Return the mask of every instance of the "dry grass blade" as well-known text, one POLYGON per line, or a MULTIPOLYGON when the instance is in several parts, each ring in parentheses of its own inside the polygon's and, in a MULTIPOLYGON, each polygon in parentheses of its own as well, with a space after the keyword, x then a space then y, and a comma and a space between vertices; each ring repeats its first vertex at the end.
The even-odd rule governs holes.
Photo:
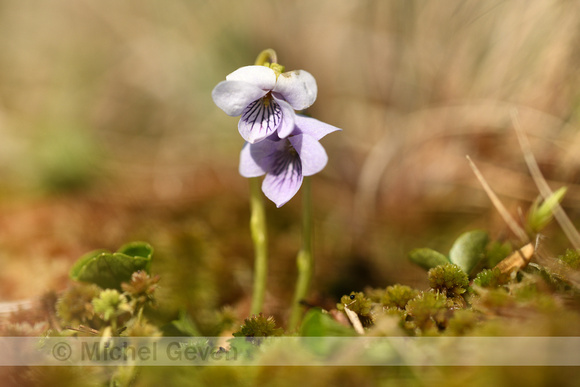
MULTIPOLYGON (((520 124, 517 110, 513 110, 511 116, 515 131, 517 135, 524 158, 533 179, 540 193, 545 200, 549 198, 553 193, 542 174, 535 158, 533 155, 528 139, 522 129, 520 124)), ((556 202, 552 211, 556 220, 562 228, 565 234, 575 249, 580 250, 580 235, 562 208, 560 204, 556 202)))
POLYGON ((466 157, 469 162, 471 167, 483 188, 497 210, 513 233, 524 243, 529 242, 529 238, 524 230, 513 218, 487 182, 475 164, 468 155, 466 157))
POLYGON ((365 333, 363 326, 356 312, 353 311, 349 309, 347 305, 344 305, 344 310, 351 323, 352 324, 354 329, 357 333, 361 335, 365 333))
POLYGON ((495 267, 505 274, 509 273, 513 271, 517 271, 523 268, 528 264, 532 257, 535 251, 534 245, 532 243, 528 243, 528 244, 519 249, 506 258, 499 262, 495 267))

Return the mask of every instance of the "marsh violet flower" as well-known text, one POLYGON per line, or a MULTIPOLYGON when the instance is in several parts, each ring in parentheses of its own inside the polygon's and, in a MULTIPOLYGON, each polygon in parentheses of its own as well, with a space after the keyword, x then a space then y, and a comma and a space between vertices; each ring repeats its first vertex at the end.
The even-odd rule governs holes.
POLYGON ((241 116, 238 125, 238 129, 244 140, 251 144, 257 143, 276 133, 279 138, 286 138, 293 132, 295 125, 295 110, 304 110, 313 104, 317 95, 317 86, 314 77, 309 73, 303 70, 280 72, 284 67, 274 64, 269 67, 258 65, 241 67, 227 76, 225 81, 220 82, 212 91, 212 97, 216 105, 230 116, 241 116))
POLYGON ((327 155, 319 140, 328 134, 340 129, 312 118, 296 114, 293 129, 286 138, 281 138, 275 133, 257 144, 246 143, 241 151, 239 171, 242 176, 250 178, 265 175, 262 185, 262 190, 267 197, 280 207, 289 201, 298 191, 302 185, 303 177, 318 173, 326 166, 328 159, 327 155))

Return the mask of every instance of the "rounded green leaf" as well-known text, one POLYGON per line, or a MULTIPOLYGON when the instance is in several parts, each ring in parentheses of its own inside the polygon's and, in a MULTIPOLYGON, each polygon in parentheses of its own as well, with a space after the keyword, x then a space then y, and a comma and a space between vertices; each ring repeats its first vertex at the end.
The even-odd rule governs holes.
POLYGON ((442 265, 449 263, 449 261, 446 256, 441 253, 429 248, 419 248, 412 250, 409 254, 409 259, 414 263, 418 265, 426 270, 442 265))
POLYGON ((121 282, 129 282, 133 273, 142 270, 149 272, 152 256, 153 249, 149 244, 142 242, 134 242, 123 246, 118 252, 113 253, 103 250, 97 250, 83 255, 75 264, 70 272, 70 277, 74 280, 92 283, 106 289, 114 289, 121 290, 121 282))
POLYGON ((485 249, 489 241, 488 233, 479 229, 462 234, 455 242, 450 250, 449 259, 451 262, 459 266, 463 271, 469 275, 476 266, 485 255, 485 249))

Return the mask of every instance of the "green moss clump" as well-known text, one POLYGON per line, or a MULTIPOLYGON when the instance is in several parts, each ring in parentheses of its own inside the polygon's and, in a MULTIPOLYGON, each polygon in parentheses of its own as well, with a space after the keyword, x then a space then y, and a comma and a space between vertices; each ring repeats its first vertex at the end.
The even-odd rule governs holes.
POLYGON ((502 273, 499 269, 496 268, 492 269, 485 269, 478 273, 476 277, 473 282, 475 286, 486 288, 496 288, 505 285, 510 281, 510 277, 509 273, 502 273))
POLYGON ((408 302, 405 309, 408 315, 407 328, 413 330, 417 333, 421 333, 436 332, 440 329, 444 328, 446 320, 446 316, 448 309, 448 300, 443 294, 431 291, 429 292, 421 292, 419 295, 408 302))
POLYGON ((432 289, 441 293, 447 297, 452 298, 459 296, 464 293, 465 293, 469 285, 469 280, 467 274, 458 266, 454 264, 448 264, 436 267, 429 270, 428 275, 429 284, 432 289))
POLYGON ((385 293, 385 289, 383 288, 365 288, 364 293, 367 298, 370 299, 372 303, 381 303, 381 300, 385 293))
POLYGON ((481 288, 476 290, 475 296, 470 299, 471 304, 474 309, 490 315, 504 315, 509 314, 509 310, 515 307, 516 302, 513 296, 509 294, 507 290, 503 288, 481 288))
POLYGON ((62 326, 78 327, 80 325, 84 325, 94 329, 98 329, 102 326, 103 322, 96 314, 92 303, 93 299, 98 297, 102 290, 98 285, 83 283, 78 283, 65 290, 56 303, 56 313, 60 320, 62 326))
POLYGON ((280 336, 283 332, 282 328, 277 328, 275 320, 272 316, 267 317, 260 313, 260 314, 251 316, 251 317, 245 319, 243 324, 238 331, 233 333, 233 337, 259 337, 280 336))
POLYGON ((159 274, 152 277, 144 271, 137 271, 132 274, 130 282, 121 284, 122 289, 130 298, 131 303, 134 309, 140 308, 148 304, 152 305, 155 303, 154 294, 158 286, 157 284, 160 279, 159 274))
POLYGON ((392 286, 387 286, 386 290, 380 300, 380 302, 384 307, 391 308, 404 309, 408 302, 410 300, 416 297, 419 293, 419 291, 408 286, 396 284, 392 286))
POLYGON ((344 312, 346 306, 350 310, 356 313, 362 323, 363 327, 368 327, 373 325, 374 321, 372 314, 372 303, 371 299, 367 298, 363 292, 351 292, 350 295, 345 295, 341 297, 341 302, 337 304, 337 309, 344 312))
POLYGON ((123 336, 136 337, 161 337, 163 334, 160 329, 159 329, 154 325, 148 322, 146 319, 142 318, 143 319, 136 319, 134 323, 129 325, 125 331, 123 332, 123 336))
POLYGON ((132 309, 127 300, 126 296, 113 289, 106 289, 101 292, 98 298, 93 299, 92 303, 95 313, 98 313, 102 317, 104 321, 111 321, 122 314, 131 313, 132 309))
POLYGON ((559 256, 558 258, 573 269, 577 270, 580 269, 580 252, 577 251, 572 249, 567 249, 564 255, 559 256))
POLYGON ((449 319, 446 330, 446 334, 454 336, 463 336, 467 334, 473 330, 478 324, 482 319, 481 314, 476 312, 471 309, 462 309, 454 312, 453 317, 449 319))

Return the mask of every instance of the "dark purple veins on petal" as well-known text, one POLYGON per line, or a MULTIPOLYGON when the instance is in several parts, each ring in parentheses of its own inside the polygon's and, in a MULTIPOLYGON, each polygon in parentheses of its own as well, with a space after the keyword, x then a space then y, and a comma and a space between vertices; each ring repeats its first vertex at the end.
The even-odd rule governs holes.
POLYGON ((287 145, 283 150, 276 152, 269 172, 276 177, 277 184, 280 186, 285 185, 291 185, 298 184, 302 176, 302 166, 300 158, 297 152, 291 145, 289 141, 286 141, 287 145))
POLYGON ((282 111, 280 107, 270 95, 266 95, 266 96, 251 103, 243 111, 241 119, 244 121, 251 131, 256 130, 260 133, 264 131, 269 134, 276 130, 282 118, 282 111))

